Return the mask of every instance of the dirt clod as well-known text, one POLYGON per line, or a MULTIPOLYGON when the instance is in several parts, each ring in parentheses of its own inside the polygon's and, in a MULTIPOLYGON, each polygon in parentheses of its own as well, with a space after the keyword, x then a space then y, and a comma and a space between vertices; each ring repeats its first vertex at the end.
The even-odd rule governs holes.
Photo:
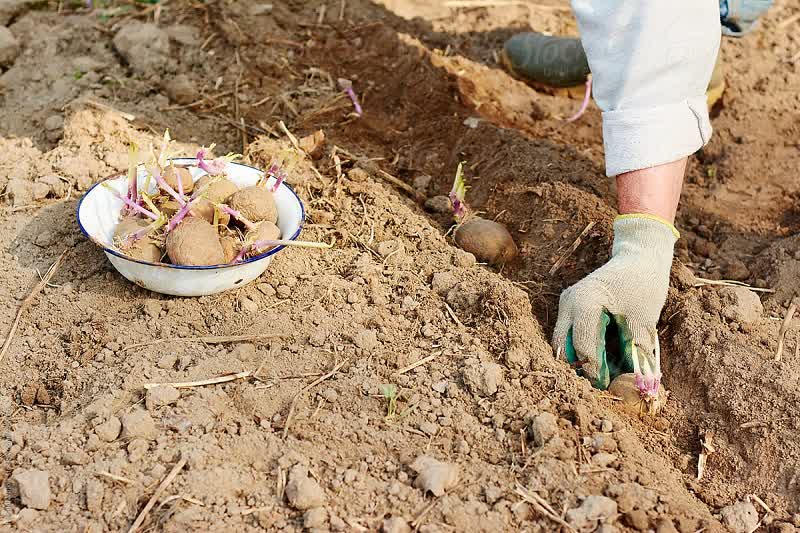
POLYGON ((141 409, 134 409, 123 416, 121 421, 122 429, 121 437, 129 439, 138 438, 149 440, 154 439, 157 435, 158 431, 152 418, 148 412, 141 409))
POLYGON ((406 521, 406 520, 401 517, 396 517, 396 516, 384 520, 382 524, 381 533, 411 533, 411 528, 406 521))
POLYGON ((377 337, 377 331, 370 329, 363 329, 357 333, 353 339, 356 346, 367 352, 375 350, 380 344, 377 337))
POLYGON ((114 47, 133 69, 138 72, 148 74, 162 72, 169 60, 170 46, 169 37, 167 33, 154 24, 135 21, 129 23, 120 29, 113 40, 114 47))
POLYGON ((723 524, 729 528, 734 533, 750 533, 756 530, 759 520, 758 512, 753 504, 749 502, 738 502, 725 507, 720 512, 723 524))
POLYGON ((418 473, 417 477, 413 485, 425 492, 429 492, 436 496, 441 496, 448 490, 457 484, 460 476, 459 469, 456 465, 439 461, 429 456, 419 456, 411 465, 411 469, 418 473))
POLYGON ((722 314, 728 319, 741 324, 753 324, 759 321, 763 313, 763 306, 757 294, 744 287, 725 287, 719 290, 719 295, 722 300, 722 314))
POLYGON ((29 508, 43 510, 47 509, 50 503, 51 495, 49 472, 35 469, 19 471, 12 476, 12 480, 16 483, 19 495, 22 505, 29 508))
POLYGON ((433 274, 431 285, 433 291, 442 296, 445 296, 458 282, 458 278, 450 272, 437 272, 433 274))
POLYGON ((442 214, 450 212, 452 208, 450 200, 448 196, 444 195, 438 195, 427 199, 424 204, 425 209, 430 212, 442 214))
POLYGON ((624 519, 627 525, 636 530, 641 531, 645 531, 650 527, 649 518, 645 512, 641 510, 636 510, 625 513, 624 519))
POLYGON ((147 390, 145 402, 147 409, 151 411, 164 406, 177 402, 180 397, 180 391, 171 385, 160 385, 147 390))
POLYGON ((324 152, 326 137, 323 130, 318 130, 313 133, 300 139, 299 144, 300 148, 315 160, 321 158, 324 152))
POLYGON ((369 173, 365 170, 359 167, 354 167, 347 173, 347 177, 352 181, 358 183, 367 181, 369 178, 369 173))
POLYGON ((497 392, 499 387, 503 382, 504 377, 502 367, 496 363, 481 362, 467 367, 463 369, 462 376, 465 384, 471 393, 481 396, 492 396, 497 392))
POLYGON ((171 102, 180 105, 186 105, 196 101, 199 97, 199 93, 196 85, 187 75, 181 74, 180 75, 167 79, 164 84, 165 91, 171 102))
POLYGON ((86 501, 86 507, 89 512, 96 514, 100 512, 102 508, 102 504, 105 494, 105 486, 99 479, 89 479, 86 483, 85 493, 86 501))
POLYGON ((102 423, 95 427, 95 433, 101 441, 108 442, 114 441, 120 434, 122 426, 120 420, 116 417, 112 416, 102 423))
POLYGON ((306 511, 303 516, 303 526, 308 529, 324 528, 328 521, 328 511, 323 507, 316 507, 306 511))
POLYGON ((300 465, 295 465, 290 472, 289 479, 285 489, 285 494, 290 505, 296 509, 303 511, 323 506, 326 500, 326 496, 324 491, 317 481, 308 476, 308 470, 304 467, 300 465))
POLYGON ((603 522, 611 519, 615 517, 617 513, 617 503, 608 497, 593 495, 586 498, 578 508, 567 510, 566 517, 567 522, 580 531, 586 531, 595 529, 599 522, 603 522))
POLYGON ((14 63, 21 51, 19 42, 11 31, 6 26, 0 26, 0 67, 8 67, 14 63))
POLYGON ((62 454, 62 462, 67 465, 83 465, 87 464, 90 460, 89 455, 84 452, 80 450, 75 451, 67 451, 62 454))
POLYGON ((543 412, 532 419, 530 423, 530 431, 534 441, 537 446, 543 446, 551 439, 559 435, 558 420, 554 415, 548 412, 543 412))

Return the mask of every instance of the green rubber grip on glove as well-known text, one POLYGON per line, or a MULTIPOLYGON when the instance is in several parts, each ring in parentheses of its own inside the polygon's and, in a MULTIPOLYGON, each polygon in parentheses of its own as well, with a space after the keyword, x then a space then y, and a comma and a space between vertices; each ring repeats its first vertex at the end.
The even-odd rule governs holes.
MULTIPOLYGON (((633 357, 633 341, 624 318, 619 316, 613 316, 605 310, 601 316, 600 322, 598 326, 600 343, 597 347, 596 356, 598 360, 599 371, 597 379, 591 385, 600 390, 606 390, 612 381, 621 374, 634 372, 633 357)), ((572 339, 572 327, 568 332, 565 345, 566 359, 576 370, 578 374, 583 375, 580 368, 581 363, 577 356, 572 339)))

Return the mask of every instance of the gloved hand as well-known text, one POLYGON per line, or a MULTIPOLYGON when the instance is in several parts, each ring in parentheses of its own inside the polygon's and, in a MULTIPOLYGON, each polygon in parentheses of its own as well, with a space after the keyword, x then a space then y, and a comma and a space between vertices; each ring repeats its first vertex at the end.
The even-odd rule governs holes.
POLYGON ((720 12, 722 27, 722 33, 727 36, 740 37, 749 32, 754 26, 760 16, 766 12, 773 2, 772 0, 720 0, 720 12))
POLYGON ((560 357, 569 361, 567 341, 571 338, 574 355, 583 375, 589 379, 596 388, 607 389, 611 377, 605 359, 605 341, 604 337, 609 314, 616 322, 628 357, 644 357, 650 368, 660 373, 655 355, 657 339, 657 322, 666 300, 674 246, 679 234, 672 224, 651 215, 632 214, 619 216, 614 223, 614 239, 611 259, 606 264, 563 292, 560 298, 558 317, 554 333, 554 346, 560 357))

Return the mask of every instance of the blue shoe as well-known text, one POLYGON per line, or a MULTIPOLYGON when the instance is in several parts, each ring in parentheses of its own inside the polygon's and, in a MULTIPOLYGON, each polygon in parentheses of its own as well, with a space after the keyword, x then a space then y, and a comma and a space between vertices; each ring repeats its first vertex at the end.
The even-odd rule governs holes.
POLYGON ((773 2, 772 0, 720 0, 720 13, 722 28, 722 33, 727 36, 736 37, 740 37, 751 31, 757 23, 759 17, 766 12, 773 2))

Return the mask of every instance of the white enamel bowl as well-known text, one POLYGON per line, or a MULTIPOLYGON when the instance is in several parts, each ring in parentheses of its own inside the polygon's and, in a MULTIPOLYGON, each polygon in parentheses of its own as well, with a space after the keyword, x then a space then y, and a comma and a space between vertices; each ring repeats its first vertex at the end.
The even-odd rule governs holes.
MULTIPOLYGON (((245 285, 264 273, 275 255, 285 247, 281 246, 234 265, 204 266, 181 266, 169 264, 152 263, 127 257, 111 246, 114 233, 124 203, 98 182, 80 200, 77 210, 78 223, 82 232, 93 242, 101 247, 116 270, 131 282, 152 291, 175 296, 194 297, 218 293, 245 285)), ((295 192, 283 182, 274 194, 278 215, 278 223, 284 239, 295 240, 299 237, 305 217, 304 206, 295 192)), ((262 171, 244 164, 230 163, 226 170, 227 177, 240 188, 254 185, 263 175, 262 171)), ((122 195, 127 192, 127 177, 120 176, 104 180, 106 184, 122 195)), ((174 160, 176 165, 196 165, 195 158, 179 158, 174 160)), ((189 168, 195 181, 206 173, 193 166, 189 168)), ((144 169, 140 168, 138 176, 140 190, 144 187, 146 176, 144 169)), ((156 185, 151 184, 152 193, 156 185)))

